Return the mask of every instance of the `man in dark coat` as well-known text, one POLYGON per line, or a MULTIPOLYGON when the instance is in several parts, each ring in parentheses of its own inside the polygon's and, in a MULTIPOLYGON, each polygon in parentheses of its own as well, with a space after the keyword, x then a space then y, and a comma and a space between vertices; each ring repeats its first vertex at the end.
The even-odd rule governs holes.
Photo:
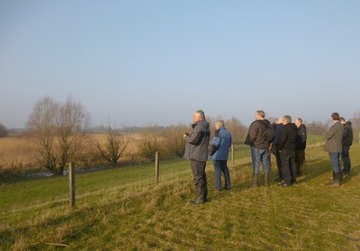
POLYGON ((345 175, 350 173, 351 165, 350 157, 349 154, 350 146, 352 145, 353 141, 353 132, 351 124, 350 120, 349 122, 348 120, 347 123, 343 117, 340 117, 340 122, 343 126, 344 131, 343 129, 342 147, 341 160, 342 158, 343 166, 342 173, 345 175))
POLYGON ((191 203, 196 204, 205 203, 207 200, 207 179, 205 171, 206 163, 208 156, 208 149, 209 145, 210 135, 209 123, 206 121, 204 112, 202 110, 198 110, 193 113, 193 120, 192 129, 191 133, 185 133, 183 137, 186 143, 184 158, 190 160, 193 177, 195 185, 196 193, 196 198, 190 201, 191 203))
POLYGON ((295 155, 295 147, 297 135, 297 129, 296 124, 292 123, 292 119, 290 115, 285 115, 282 119, 283 129, 282 129, 279 141, 279 148, 281 160, 282 167, 283 183, 282 185, 286 187, 296 183, 296 178, 295 155))
POLYGON ((280 182, 284 181, 283 180, 282 170, 280 154, 279 149, 279 141, 282 129, 283 129, 283 125, 280 118, 273 124, 273 126, 275 130, 275 137, 273 143, 272 141, 272 145, 271 149, 274 156, 275 156, 277 168, 278 170, 278 177, 276 180, 280 182))
POLYGON ((269 185, 270 163, 269 147, 270 145, 266 138, 266 127, 270 126, 270 122, 265 119, 265 112, 261 110, 257 110, 255 114, 255 121, 252 122, 249 128, 248 134, 245 141, 245 144, 250 145, 251 149, 251 156, 252 160, 253 170, 252 186, 257 188, 257 182, 258 176, 260 172, 260 164, 262 163, 264 174, 265 185, 267 186, 269 185))
POLYGON ((305 153, 307 136, 307 131, 305 126, 302 122, 302 118, 298 118, 295 120, 295 124, 297 127, 297 135, 295 153, 295 162, 297 174, 297 176, 300 176, 305 175, 306 169, 305 153))

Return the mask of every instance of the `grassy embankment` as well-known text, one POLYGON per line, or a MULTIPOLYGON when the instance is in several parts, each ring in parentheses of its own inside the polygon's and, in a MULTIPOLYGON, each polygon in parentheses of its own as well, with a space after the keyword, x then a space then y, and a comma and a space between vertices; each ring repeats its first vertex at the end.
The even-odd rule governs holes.
MULTIPOLYGON (((351 150, 353 169, 352 174, 344 179, 344 184, 339 188, 329 188, 327 184, 331 175, 327 153, 323 152, 320 145, 307 148, 308 174, 299 180, 298 184, 289 188, 282 188, 274 182, 268 187, 250 188, 251 168, 248 147, 242 146, 236 149, 236 162, 230 168, 232 183, 232 191, 217 192, 213 190, 212 162, 208 162, 208 170, 210 202, 203 205, 194 206, 187 203, 193 196, 193 185, 188 162, 182 160, 161 162, 161 179, 159 184, 155 185, 153 164, 88 173, 84 173, 76 175, 77 189, 76 209, 70 210, 68 200, 68 177, 57 177, 2 183, 0 191, 0 250, 52 250, 56 248, 63 248, 67 250, 360 250, 360 244, 360 174, 360 144, 356 143, 351 150)), ((274 165, 272 177, 275 178, 276 169, 274 165)))

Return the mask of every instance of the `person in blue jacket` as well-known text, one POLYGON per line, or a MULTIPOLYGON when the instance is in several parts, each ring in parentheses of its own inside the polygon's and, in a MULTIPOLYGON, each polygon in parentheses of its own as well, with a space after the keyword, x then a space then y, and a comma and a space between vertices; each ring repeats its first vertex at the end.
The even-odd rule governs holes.
POLYGON ((213 161, 214 170, 215 186, 215 190, 223 190, 221 189, 229 190, 231 187, 230 179, 230 175, 227 163, 229 153, 229 149, 232 144, 232 137, 229 131, 227 131, 224 125, 224 121, 220 120, 215 122, 215 132, 214 137, 212 140, 212 145, 210 153, 210 156, 213 161), (221 181, 221 173, 225 174, 224 175, 225 185, 222 189, 221 181))

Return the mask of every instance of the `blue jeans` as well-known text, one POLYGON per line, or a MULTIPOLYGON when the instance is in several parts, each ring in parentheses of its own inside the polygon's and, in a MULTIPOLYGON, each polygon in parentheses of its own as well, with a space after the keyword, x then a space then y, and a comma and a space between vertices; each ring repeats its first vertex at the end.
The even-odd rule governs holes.
POLYGON ((341 173, 340 157, 341 153, 330 152, 329 155, 330 159, 330 163, 333 171, 335 173, 341 173))
POLYGON ((221 182, 221 171, 224 175, 225 184, 224 188, 226 189, 230 189, 230 175, 229 170, 227 164, 227 160, 213 160, 214 169, 215 187, 217 190, 221 190, 222 189, 221 182))
POLYGON ((269 173, 270 171, 270 159, 269 150, 267 149, 260 149, 253 146, 251 146, 251 155, 252 159, 253 173, 254 175, 258 175, 260 172, 260 163, 262 163, 264 173, 269 173))

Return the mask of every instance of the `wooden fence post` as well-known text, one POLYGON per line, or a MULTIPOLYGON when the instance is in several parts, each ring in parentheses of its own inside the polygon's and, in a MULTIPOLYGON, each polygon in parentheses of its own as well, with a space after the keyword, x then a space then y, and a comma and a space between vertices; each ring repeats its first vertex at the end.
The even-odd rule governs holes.
POLYGON ((73 162, 72 161, 69 165, 69 191, 70 207, 73 208, 75 207, 75 163, 73 162))
POLYGON ((155 152, 155 179, 157 185, 159 182, 159 152, 155 152))

